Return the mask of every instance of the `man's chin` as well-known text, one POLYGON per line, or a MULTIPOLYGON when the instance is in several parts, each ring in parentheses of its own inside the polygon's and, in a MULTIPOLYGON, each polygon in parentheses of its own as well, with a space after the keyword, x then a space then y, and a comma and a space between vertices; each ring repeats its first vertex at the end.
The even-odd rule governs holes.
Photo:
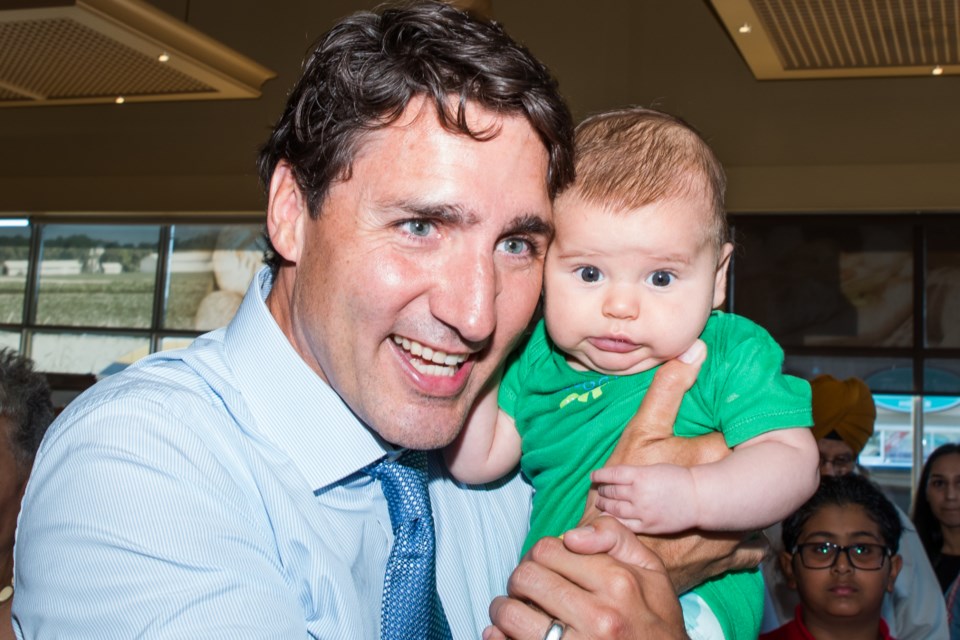
POLYGON ((383 439, 398 447, 421 450, 441 449, 455 440, 461 429, 465 419, 464 412, 460 411, 444 412, 445 415, 440 415, 435 411, 430 412, 412 412, 407 415, 399 415, 395 414, 382 416, 383 421, 378 424, 387 425, 380 429, 375 429, 383 439))

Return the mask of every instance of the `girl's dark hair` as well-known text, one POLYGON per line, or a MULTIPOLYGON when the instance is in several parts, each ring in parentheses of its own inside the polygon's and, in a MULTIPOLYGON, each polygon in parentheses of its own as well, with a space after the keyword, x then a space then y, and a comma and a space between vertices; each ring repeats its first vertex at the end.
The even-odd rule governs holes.
POLYGON ((859 505, 863 507, 869 518, 878 525, 884 543, 893 553, 897 553, 902 530, 902 525, 897 509, 893 504, 873 482, 863 476, 853 473, 835 477, 829 476, 823 477, 819 487, 812 497, 785 520, 782 526, 782 540, 785 550, 790 551, 794 549, 803 527, 810 518, 824 507, 831 506, 859 505))
MULTIPOLYGON (((548 187, 551 197, 573 180, 573 119, 550 71, 525 48, 509 37, 498 23, 479 20, 445 3, 429 1, 356 14, 341 21, 321 38, 305 62, 304 69, 270 138, 260 151, 258 166, 261 183, 267 190, 277 163, 286 160, 307 201, 311 216, 317 216, 332 182, 349 178, 351 165, 364 134, 390 125, 400 117, 411 100, 422 95, 432 102, 445 129, 481 140, 496 136, 497 130, 472 131, 467 123, 466 108, 470 102, 500 114, 525 116, 544 144, 549 154, 548 187)), ((280 259, 268 245, 266 260, 276 273, 280 259)))
POLYGON ((926 492, 933 464, 937 459, 950 454, 960 454, 960 444, 954 443, 949 443, 941 446, 932 452, 923 467, 913 502, 912 519, 920 539, 932 564, 940 557, 943 544, 943 535, 940 523, 933 514, 926 492))

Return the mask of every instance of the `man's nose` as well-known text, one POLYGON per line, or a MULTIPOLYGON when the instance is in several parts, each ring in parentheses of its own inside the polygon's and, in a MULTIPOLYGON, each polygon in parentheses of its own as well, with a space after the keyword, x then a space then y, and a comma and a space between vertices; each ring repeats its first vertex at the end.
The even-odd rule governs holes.
POLYGON ((431 308, 434 316, 457 331, 461 338, 468 342, 479 343, 489 338, 496 326, 496 298, 499 291, 499 277, 492 255, 479 255, 463 252, 455 258, 447 262, 443 273, 438 275, 441 280, 437 293, 432 297, 431 308))

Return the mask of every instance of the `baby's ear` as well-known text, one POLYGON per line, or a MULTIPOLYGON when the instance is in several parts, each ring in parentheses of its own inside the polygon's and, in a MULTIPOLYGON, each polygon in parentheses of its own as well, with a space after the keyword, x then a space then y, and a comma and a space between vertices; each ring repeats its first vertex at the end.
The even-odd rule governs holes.
POLYGON ((715 276, 715 285, 712 308, 717 309, 723 306, 726 299, 727 287, 727 277, 731 255, 733 250, 733 246, 730 242, 722 245, 718 258, 717 269, 715 276))
POLYGON ((793 568, 792 562, 793 554, 783 550, 779 555, 779 561, 780 567, 786 579, 787 586, 795 590, 797 589, 797 583, 793 568))
POLYGON ((890 557, 890 564, 891 570, 887 582, 886 591, 892 593, 894 590, 894 586, 896 579, 902 568, 903 559, 898 553, 890 557))

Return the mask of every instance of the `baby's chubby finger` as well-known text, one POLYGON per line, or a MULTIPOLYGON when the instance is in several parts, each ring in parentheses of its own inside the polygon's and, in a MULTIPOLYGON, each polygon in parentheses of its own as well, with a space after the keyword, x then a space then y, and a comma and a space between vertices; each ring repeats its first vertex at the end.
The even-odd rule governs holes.
POLYGON ((626 465, 615 465, 608 467, 602 467, 591 472, 591 481, 601 485, 627 485, 632 483, 634 472, 636 468, 626 465))

